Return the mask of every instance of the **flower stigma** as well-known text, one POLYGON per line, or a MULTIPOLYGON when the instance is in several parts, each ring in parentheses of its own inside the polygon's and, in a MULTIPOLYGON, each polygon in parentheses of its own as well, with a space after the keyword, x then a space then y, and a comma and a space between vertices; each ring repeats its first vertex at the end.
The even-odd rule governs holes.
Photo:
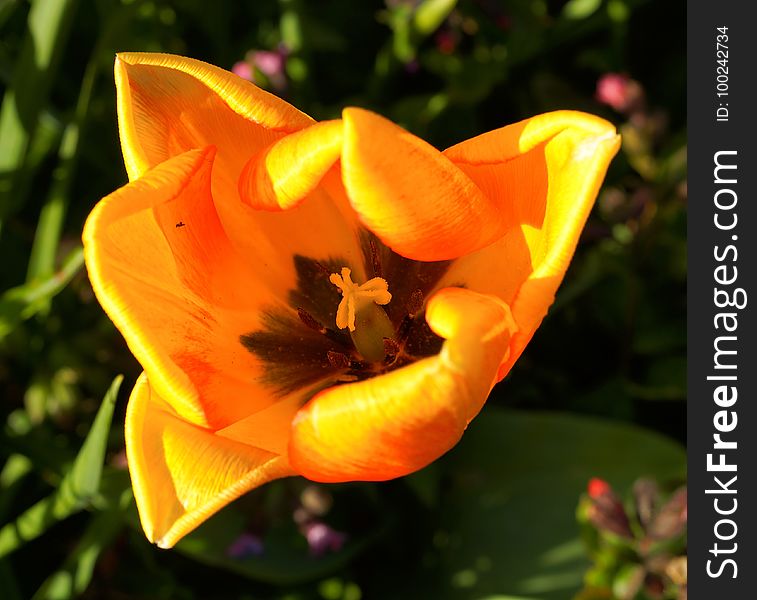
POLYGON ((359 353, 368 361, 379 362, 384 360, 386 353, 386 340, 395 340, 396 333, 391 321, 380 305, 386 305, 391 301, 392 295, 388 290, 388 282, 380 277, 375 277, 362 284, 353 283, 351 276, 351 269, 343 267, 340 274, 332 273, 328 279, 343 293, 336 314, 336 324, 339 329, 349 329, 351 339, 359 353))

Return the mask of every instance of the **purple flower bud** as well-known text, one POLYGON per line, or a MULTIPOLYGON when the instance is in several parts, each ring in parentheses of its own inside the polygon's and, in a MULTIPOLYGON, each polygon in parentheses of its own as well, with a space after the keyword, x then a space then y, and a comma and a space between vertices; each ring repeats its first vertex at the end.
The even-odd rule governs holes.
POLYGON ((318 557, 326 554, 330 552, 335 552, 341 549, 347 538, 346 534, 336 531, 324 523, 316 521, 304 525, 303 531, 309 546, 311 555, 318 557))
POLYGON ((638 519, 645 531, 651 522, 656 509, 659 493, 657 484, 653 481, 649 479, 639 479, 634 484, 633 488, 634 500, 638 519))
POLYGON ((262 73, 268 77, 276 77, 283 74, 285 61, 285 56, 282 52, 276 51, 265 51, 261 50, 253 53, 253 63, 262 73))
POLYGON ((232 66, 232 72, 246 80, 251 81, 253 80, 253 73, 251 65, 245 61, 239 61, 232 66))
POLYGON ((623 113, 631 112, 640 107, 643 101, 644 92, 640 84, 626 75, 615 73, 607 73, 598 80, 596 90, 596 100, 611 107, 617 111, 623 113))
POLYGON ((248 533, 243 533, 226 548, 226 553, 228 557, 236 559, 244 559, 253 556, 259 556, 263 554, 264 550, 264 546, 263 542, 258 536, 248 533))
POLYGON ((600 530, 608 531, 622 537, 629 538, 633 537, 627 515, 620 499, 607 482, 598 478, 593 478, 587 487, 588 494, 592 502, 588 512, 588 517, 591 523, 600 530))
POLYGON ((678 536, 682 534, 687 524, 687 490, 685 486, 677 490, 663 507, 659 511, 651 523, 648 532, 649 536, 653 539, 658 540, 670 539, 678 536))

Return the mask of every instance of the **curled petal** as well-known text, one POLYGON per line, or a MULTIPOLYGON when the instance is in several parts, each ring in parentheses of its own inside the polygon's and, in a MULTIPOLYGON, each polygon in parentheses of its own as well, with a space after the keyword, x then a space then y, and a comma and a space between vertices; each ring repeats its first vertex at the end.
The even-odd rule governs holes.
POLYGON ((259 155, 255 156, 247 163, 240 177, 239 188, 241 199, 254 208, 266 210, 285 210, 297 205, 316 189, 325 175, 338 159, 341 153, 342 137, 342 121, 325 121, 289 135, 274 143, 259 155))
POLYGON ((396 252, 412 259, 428 261, 451 259, 479 249, 498 239, 510 226, 508 206, 484 195, 477 185, 446 157, 427 143, 374 113, 356 107, 343 110, 344 142, 342 154, 342 177, 350 202, 364 224, 396 252))
POLYGON ((134 179, 150 168, 172 156, 194 148, 216 145, 230 155, 241 153, 240 160, 258 148, 264 147, 285 134, 296 131, 313 123, 312 119, 282 100, 229 72, 198 60, 166 54, 148 53, 119 53, 115 65, 115 76, 118 95, 118 116, 123 154, 130 178, 134 179))
POLYGON ((514 325, 508 306, 496 298, 457 288, 448 288, 437 293, 429 302, 426 315, 430 327, 446 340, 439 354, 378 377, 329 389, 319 394, 300 410, 293 422, 289 448, 290 464, 301 474, 316 481, 385 480, 407 474, 425 466, 447 451, 458 441, 470 420, 480 411, 495 380, 497 369, 506 352, 514 325))
POLYGON ((164 548, 170 547, 214 513, 244 493, 274 479, 294 474, 283 457, 254 446, 225 438, 183 420, 171 408, 151 387, 144 373, 138 380, 128 403, 125 432, 127 456, 134 493, 142 525, 148 539, 164 548))
POLYGON ((470 288, 497 295, 510 305, 519 330, 512 340, 509 356, 500 369, 499 378, 504 377, 532 336, 554 299, 554 295, 565 273, 610 161, 619 149, 620 140, 611 124, 597 117, 573 111, 559 111, 538 116, 479 136, 447 149, 444 153, 496 203, 512 205, 515 224, 500 240, 488 247, 457 260, 441 283, 463 282, 470 288))

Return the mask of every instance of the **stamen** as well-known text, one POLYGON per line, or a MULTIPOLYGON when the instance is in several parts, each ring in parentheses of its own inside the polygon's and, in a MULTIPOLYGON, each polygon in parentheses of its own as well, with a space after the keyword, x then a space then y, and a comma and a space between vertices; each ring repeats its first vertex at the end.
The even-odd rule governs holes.
POLYGON ((327 358, 331 366, 335 368, 341 369, 345 369, 349 367, 351 363, 350 359, 346 354, 329 350, 327 353, 327 358))
POLYGON ((297 309, 298 316, 303 323, 309 328, 319 332, 320 333, 325 333, 326 331, 325 327, 309 313, 301 308, 297 309))
POLYGON ((409 333, 414 321, 412 316, 406 314, 403 318, 397 330, 397 339, 404 343, 409 333))
POLYGON ((371 265, 373 269, 374 275, 378 277, 383 277, 383 273, 382 266, 380 259, 379 251, 375 241, 376 240, 370 239, 369 242, 371 258, 371 265))

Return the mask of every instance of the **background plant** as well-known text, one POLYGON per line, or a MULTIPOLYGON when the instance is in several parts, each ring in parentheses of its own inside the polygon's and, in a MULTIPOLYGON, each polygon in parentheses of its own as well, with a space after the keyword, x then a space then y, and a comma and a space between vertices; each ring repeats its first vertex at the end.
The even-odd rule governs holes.
MULTIPOLYGON (((357 599, 361 598, 564 599, 597 585, 596 547, 582 545, 575 507, 590 477, 602 477, 623 493, 639 476, 653 477, 673 491, 684 473, 686 208, 684 3, 641 0, 500 1, 490 0, 389 0, 382 2, 271 0, 252 3, 142 0, 0 0, 0 290, 0 461, 0 588, 6 598, 186 598, 357 599), (116 127, 111 63, 118 49, 177 52, 229 68, 284 97, 319 120, 337 116, 344 105, 360 105, 382 113, 440 147, 549 109, 572 108, 600 114, 620 126, 624 139, 557 301, 529 348, 457 448, 422 473, 394 482, 323 487, 295 479, 274 483, 241 499, 169 553, 150 547, 139 532, 124 461, 122 425, 125 399, 113 377, 123 373, 129 390, 139 368, 95 301, 83 270, 79 236, 85 216, 98 199, 125 182, 116 127)), ((620 566, 603 571, 612 594, 614 577, 628 577, 620 566)))

